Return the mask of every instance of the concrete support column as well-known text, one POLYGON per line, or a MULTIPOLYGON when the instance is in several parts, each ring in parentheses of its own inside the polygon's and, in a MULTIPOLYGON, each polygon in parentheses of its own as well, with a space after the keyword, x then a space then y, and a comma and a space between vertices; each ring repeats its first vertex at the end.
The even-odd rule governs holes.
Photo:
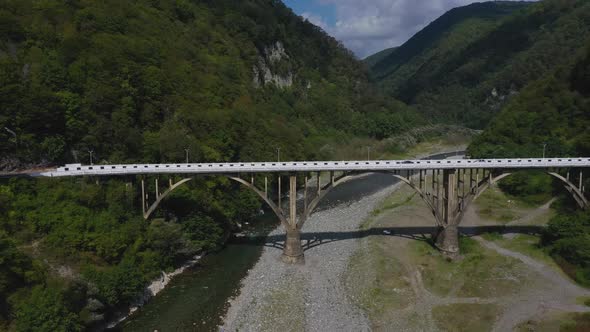
POLYGON ((436 170, 436 193, 436 207, 437 211, 440 211, 441 207, 441 203, 440 186, 440 170, 436 170))
POLYGON ((438 249, 442 251, 443 255, 451 259, 455 259, 459 254, 459 238, 458 225, 449 225, 440 229, 437 235, 435 244, 438 249))
POLYGON ((319 172, 317 172, 316 178, 316 182, 317 196, 320 196, 321 192, 321 173, 319 172))
POLYGON ((292 175, 291 177, 290 175, 290 179, 289 206, 289 221, 290 225, 294 228, 296 228, 297 224, 296 203, 297 196, 296 187, 296 176, 292 175))
POLYGON ((296 186, 297 184, 295 175, 290 176, 289 207, 289 215, 288 226, 286 230, 286 236, 283 254, 281 258, 283 262, 290 264, 300 264, 304 263, 304 256, 300 236, 300 231, 297 225, 296 200, 297 198, 296 186))
POLYGON ((305 176, 304 181, 304 198, 303 196, 304 204, 304 212, 307 212, 307 202, 308 184, 308 178, 309 177, 305 176))
POLYGON ((279 211, 282 211, 281 198, 281 177, 282 176, 278 175, 278 207, 279 211))
POLYGON ((454 168, 449 170, 443 170, 443 184, 445 196, 443 220, 444 224, 448 225, 453 223, 456 215, 457 199, 457 182, 456 178, 457 172, 454 168))
POLYGON ((158 178, 156 178, 155 181, 156 198, 157 199, 158 199, 160 195, 159 192, 159 187, 158 178))
POLYGON ((303 264, 305 261, 301 241, 300 234, 300 230, 296 228, 293 229, 289 228, 286 231, 286 236, 283 253, 281 259, 284 263, 291 264, 303 264))
POLYGON ((142 200, 142 212, 144 216, 146 211, 145 192, 145 186, 143 178, 141 181, 142 200))
POLYGON ((419 187, 422 191, 423 187, 423 180, 424 182, 423 174, 423 170, 419 170, 419 187))
POLYGON ((443 225, 436 236, 435 244, 443 253, 446 257, 453 259, 459 254, 459 238, 457 221, 458 205, 457 195, 458 193, 458 187, 457 170, 455 169, 443 170, 443 185, 445 197, 443 209, 443 225))

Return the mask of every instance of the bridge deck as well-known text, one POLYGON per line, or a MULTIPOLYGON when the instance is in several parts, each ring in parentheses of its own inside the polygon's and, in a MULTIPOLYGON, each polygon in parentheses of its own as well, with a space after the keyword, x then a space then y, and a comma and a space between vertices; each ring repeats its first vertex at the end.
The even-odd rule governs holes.
POLYGON ((420 170, 451 169, 526 169, 567 168, 585 168, 590 167, 590 158, 548 158, 496 159, 465 159, 443 160, 385 160, 363 161, 312 161, 290 162, 245 162, 223 163, 191 163, 147 164, 91 165, 70 164, 56 169, 39 172, 31 172, 24 175, 36 177, 61 177, 90 175, 95 176, 129 175, 148 174, 227 174, 250 173, 301 172, 336 171, 389 171, 420 170))

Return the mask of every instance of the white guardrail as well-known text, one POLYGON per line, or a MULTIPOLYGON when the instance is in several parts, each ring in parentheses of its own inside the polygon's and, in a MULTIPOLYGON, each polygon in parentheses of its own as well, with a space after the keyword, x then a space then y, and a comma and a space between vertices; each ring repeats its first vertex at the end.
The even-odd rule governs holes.
POLYGON ((363 161, 312 161, 290 162, 245 162, 223 163, 192 163, 144 164, 96 165, 69 164, 54 170, 28 174, 32 176, 55 177, 80 176, 90 175, 95 176, 149 174, 226 174, 249 173, 298 172, 339 171, 377 171, 410 170, 457 169, 524 169, 547 168, 581 168, 590 167, 590 158, 524 158, 522 159, 462 159, 440 160, 385 160, 363 161))

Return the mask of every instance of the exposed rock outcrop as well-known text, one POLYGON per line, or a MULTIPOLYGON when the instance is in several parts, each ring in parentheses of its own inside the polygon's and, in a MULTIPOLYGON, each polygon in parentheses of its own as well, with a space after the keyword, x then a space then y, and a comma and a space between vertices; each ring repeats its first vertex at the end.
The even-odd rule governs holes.
POLYGON ((256 87, 260 87, 269 84, 273 84, 279 88, 287 88, 293 86, 294 75, 290 67, 289 59, 290 59, 285 50, 283 45, 279 40, 275 44, 265 48, 262 53, 258 58, 257 64, 253 66, 253 85, 256 87))

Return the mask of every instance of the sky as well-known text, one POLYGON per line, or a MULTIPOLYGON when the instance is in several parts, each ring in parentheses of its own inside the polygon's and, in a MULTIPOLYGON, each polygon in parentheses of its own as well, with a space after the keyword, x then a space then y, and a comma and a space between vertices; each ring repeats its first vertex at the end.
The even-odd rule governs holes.
POLYGON ((341 41, 360 58, 370 55, 387 48, 401 45, 413 35, 434 20, 452 8, 478 2, 474 0, 283 0, 285 4, 293 9, 295 13, 307 19, 312 23, 322 28, 328 33, 341 41))

